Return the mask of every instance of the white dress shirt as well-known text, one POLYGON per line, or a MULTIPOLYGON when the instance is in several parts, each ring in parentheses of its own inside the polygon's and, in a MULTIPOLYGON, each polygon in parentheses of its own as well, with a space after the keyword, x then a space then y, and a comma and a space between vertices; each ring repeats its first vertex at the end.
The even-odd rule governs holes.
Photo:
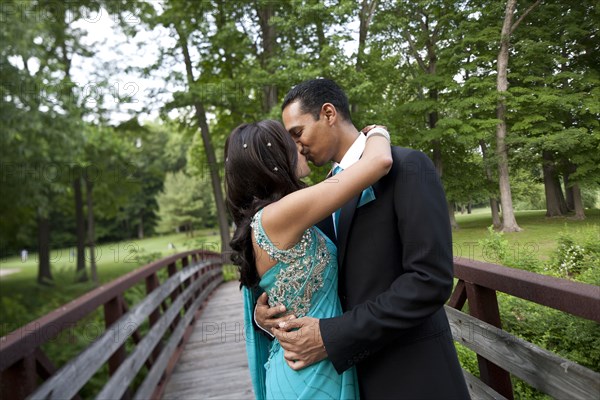
MULTIPOLYGON (((334 162, 332 166, 332 171, 338 166, 343 170, 348 168, 354 164, 359 160, 363 153, 365 148, 367 139, 365 135, 360 132, 356 139, 344 155, 340 163, 334 162)), ((332 214, 334 229, 337 238, 337 228, 335 222, 334 212, 332 214)))

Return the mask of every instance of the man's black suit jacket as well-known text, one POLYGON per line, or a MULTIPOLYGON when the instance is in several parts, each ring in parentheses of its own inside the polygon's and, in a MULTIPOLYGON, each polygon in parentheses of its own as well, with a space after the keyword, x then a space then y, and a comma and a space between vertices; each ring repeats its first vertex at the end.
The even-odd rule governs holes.
MULTIPOLYGON (((362 399, 392 398, 397 399, 464 399, 469 397, 443 306, 450 294, 453 282, 452 243, 447 205, 442 187, 432 162, 425 154, 411 149, 392 147, 392 154, 394 161, 391 171, 373 186, 377 199, 357 208, 358 196, 343 206, 340 216, 338 231, 339 295, 345 312, 341 317, 320 320, 320 328, 329 358, 339 373, 356 364, 362 399)), ((332 219, 328 218, 318 225, 329 236, 334 238, 332 219)))

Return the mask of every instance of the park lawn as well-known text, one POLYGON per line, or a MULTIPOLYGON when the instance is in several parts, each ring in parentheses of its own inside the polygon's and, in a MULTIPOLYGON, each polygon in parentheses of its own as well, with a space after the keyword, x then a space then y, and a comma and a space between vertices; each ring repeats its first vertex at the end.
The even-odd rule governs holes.
MULTIPOLYGON (((54 281, 52 286, 40 285, 36 283, 37 273, 37 258, 35 253, 30 253, 28 261, 22 263, 19 257, 11 257, 0 260, 0 270, 17 270, 19 271, 0 277, 0 337, 19 327, 86 293, 95 287, 92 282, 79 283, 75 282, 75 261, 70 249, 55 249, 51 254, 51 265, 54 281)), ((98 246, 96 255, 99 284, 111 281, 154 260, 182 251, 200 248, 219 252, 220 246, 219 232, 211 229, 196 231, 195 236, 191 238, 182 233, 114 243, 108 243, 98 246), (174 249, 167 248, 169 243, 175 245, 174 249)), ((89 262, 87 262, 87 273, 90 278, 89 262)))
MULTIPOLYGON (((516 260, 524 252, 533 252, 542 261, 549 261, 557 247, 558 238, 561 233, 566 232, 577 241, 583 241, 593 235, 600 241, 600 210, 587 210, 586 212, 586 219, 581 221, 572 219, 568 217, 550 218, 545 217, 545 210, 521 211, 516 212, 517 223, 524 231, 504 234, 509 244, 509 249, 516 260)), ((456 219, 460 229, 453 230, 453 249, 455 257, 464 257, 489 262, 497 262, 492 254, 477 243, 489 236, 487 229, 492 223, 490 213, 480 210, 474 210, 473 214, 457 214, 456 219)))
MULTIPOLYGON (((0 269, 18 269, 18 272, 0 277, 0 337, 13 329, 45 314, 94 288, 91 282, 75 283, 75 261, 69 249, 59 249, 52 252, 52 271, 54 278, 54 286, 43 286, 36 283, 37 270, 36 255, 31 253, 28 262, 22 263, 19 257, 11 257, 0 260, 0 269)), ((221 247, 218 230, 206 229, 196 232, 196 237, 190 238, 181 233, 100 245, 97 252, 98 275, 100 283, 106 283, 149 262, 174 253, 196 248, 218 251, 221 247), (176 249, 168 249, 169 242, 174 245, 176 249)), ((516 213, 518 223, 524 229, 522 232, 505 234, 510 249, 517 253, 523 250, 533 250, 541 260, 548 260, 556 248, 559 234, 566 231, 575 239, 580 240, 595 234, 600 240, 600 210, 586 210, 587 220, 578 221, 567 218, 546 218, 544 210, 538 211, 522 211, 516 213)), ((491 224, 491 216, 487 210, 475 210, 472 214, 457 214, 457 219, 460 229, 453 231, 454 255, 485 261, 494 262, 477 242, 488 237, 487 227, 491 224)))

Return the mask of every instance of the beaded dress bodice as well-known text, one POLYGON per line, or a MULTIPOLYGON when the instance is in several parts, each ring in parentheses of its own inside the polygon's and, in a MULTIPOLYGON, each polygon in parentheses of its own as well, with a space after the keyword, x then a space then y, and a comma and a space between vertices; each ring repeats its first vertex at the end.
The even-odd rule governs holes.
POLYGON ((267 292, 270 306, 281 304, 285 305, 287 312, 299 318, 308 315, 319 317, 326 317, 321 315, 313 315, 314 305, 321 301, 323 295, 330 293, 332 283, 336 288, 332 293, 337 296, 337 264, 336 260, 337 250, 334 244, 316 227, 312 227, 306 230, 299 241, 292 248, 284 250, 279 249, 274 245, 266 234, 261 224, 262 214, 262 209, 253 216, 251 224, 257 244, 278 262, 264 274, 259 285, 267 292), (325 285, 329 290, 320 293, 325 285))
MULTIPOLYGON (((342 311, 337 292, 337 248, 317 227, 311 227, 304 232, 299 242, 289 249, 282 250, 276 247, 265 232, 262 223, 262 209, 252 218, 251 225, 254 239, 260 248, 276 261, 275 265, 265 272, 259 283, 260 288, 267 292, 270 306, 281 304, 286 306, 286 312, 297 317, 331 318, 341 315, 342 311)), ((290 368, 284 356, 284 351, 277 339, 269 341, 265 335, 257 333, 253 327, 252 322, 257 296, 261 291, 245 287, 244 297, 245 307, 244 311, 247 336, 246 341, 249 357, 249 367, 257 400, 292 399, 311 400, 316 398, 323 399, 355 399, 359 397, 357 380, 355 367, 348 369, 341 374, 337 372, 330 361, 325 359, 297 371, 290 368)))

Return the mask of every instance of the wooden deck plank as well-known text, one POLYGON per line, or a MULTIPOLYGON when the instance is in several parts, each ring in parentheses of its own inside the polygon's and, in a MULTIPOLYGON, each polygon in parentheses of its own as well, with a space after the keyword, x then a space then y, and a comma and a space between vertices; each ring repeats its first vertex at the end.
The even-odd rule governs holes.
POLYGON ((242 297, 239 288, 239 283, 234 281, 222 284, 214 293, 195 325, 194 330, 165 388, 163 399, 167 400, 174 399, 254 399, 246 356, 243 318, 242 297))

